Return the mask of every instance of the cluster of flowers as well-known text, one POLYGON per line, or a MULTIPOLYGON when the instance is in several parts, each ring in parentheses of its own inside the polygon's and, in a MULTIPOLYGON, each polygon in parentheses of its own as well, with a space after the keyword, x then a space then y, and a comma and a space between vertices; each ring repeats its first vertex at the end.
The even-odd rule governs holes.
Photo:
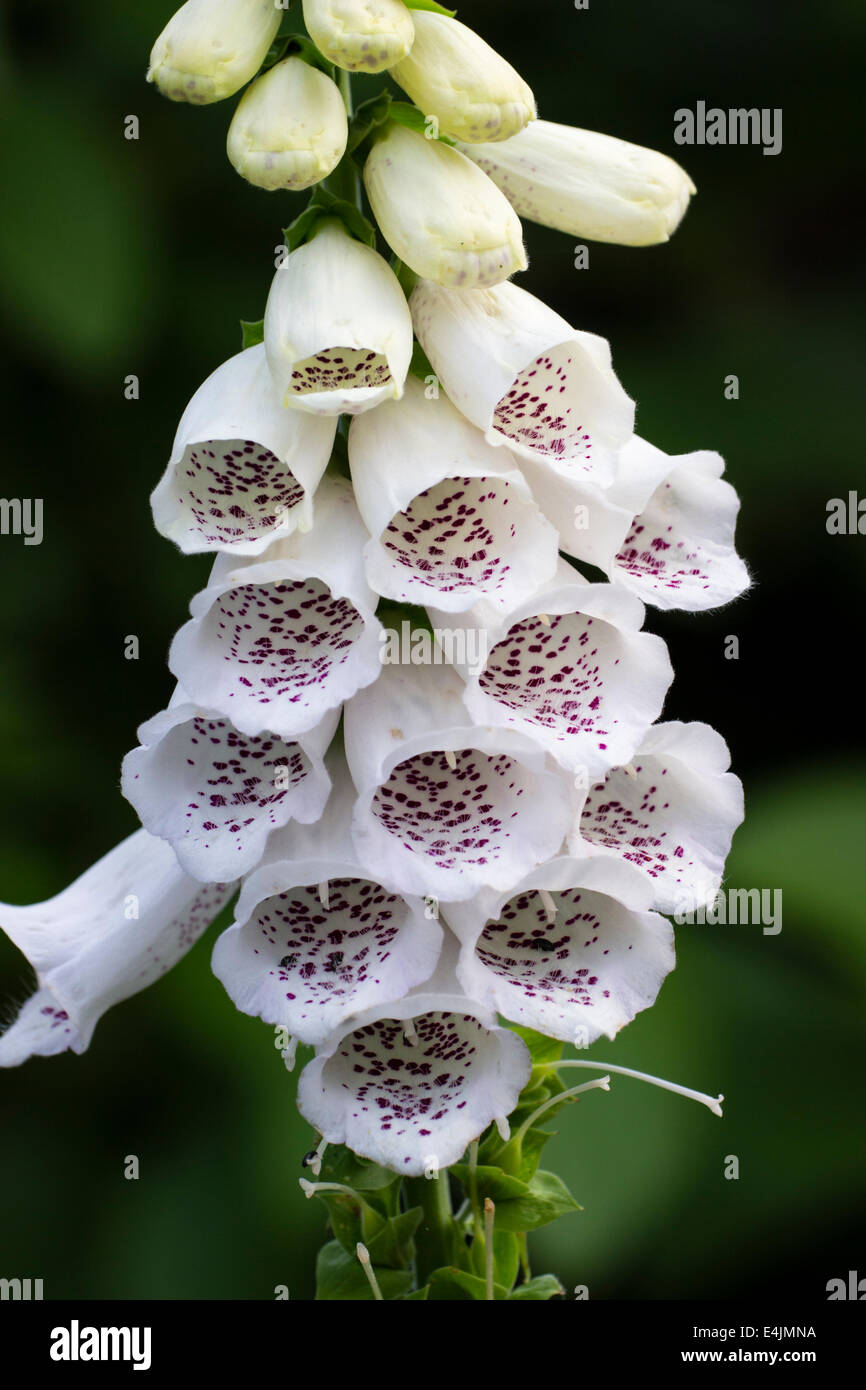
MULTIPOLYGON (((352 232, 335 204, 322 203, 274 274, 260 341, 218 367, 189 403, 152 502, 156 527, 185 553, 214 552, 214 568, 168 656, 177 687, 167 709, 143 725, 123 768, 123 789, 144 826, 55 899, 31 908, 2 908, 2 925, 38 970, 38 990, 0 1040, 0 1065, 87 1046, 100 1014, 168 970, 240 887, 232 925, 216 941, 212 967, 238 1008, 282 1030, 289 1065, 298 1040, 317 1049, 299 1078, 299 1108, 324 1138, 409 1176, 452 1164, 492 1121, 503 1126, 532 1070, 526 1043, 496 1016, 581 1047, 616 1031, 653 1001, 675 958, 668 914, 714 900, 743 799, 722 739, 705 724, 657 723, 673 674, 664 641, 644 631, 645 604, 698 611, 732 600, 749 582, 733 543, 738 500, 713 452, 670 457, 634 434, 634 406, 614 374, 607 342, 573 327, 508 277, 527 266, 518 212, 571 232, 635 244, 665 239, 681 218, 692 186, 670 159, 613 140, 536 121, 532 94, 515 72, 456 19, 386 0, 304 0, 306 27, 326 59, 344 68, 390 72, 456 147, 388 116, 378 126, 362 171, 370 204, 401 273, 352 232), (476 635, 480 658, 419 666, 382 661, 385 616, 476 635), (607 575, 591 583, 579 561, 607 575)), ((346 112, 333 81, 303 56, 286 57, 249 86, 232 121, 228 150, 242 173, 267 187, 301 187, 329 173, 346 149, 346 112)), ((280 25, 271 0, 189 0, 156 43, 150 75, 170 97, 209 102, 234 92, 258 71, 280 25)))

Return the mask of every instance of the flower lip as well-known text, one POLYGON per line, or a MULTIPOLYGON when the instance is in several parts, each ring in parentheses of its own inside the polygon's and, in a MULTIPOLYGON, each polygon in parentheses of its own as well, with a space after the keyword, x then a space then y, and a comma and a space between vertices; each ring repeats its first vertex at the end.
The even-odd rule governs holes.
POLYGON ((389 69, 410 51, 414 39, 414 27, 411 14, 401 0, 303 0, 303 15, 306 28, 317 47, 334 64, 349 71, 376 73, 389 69))

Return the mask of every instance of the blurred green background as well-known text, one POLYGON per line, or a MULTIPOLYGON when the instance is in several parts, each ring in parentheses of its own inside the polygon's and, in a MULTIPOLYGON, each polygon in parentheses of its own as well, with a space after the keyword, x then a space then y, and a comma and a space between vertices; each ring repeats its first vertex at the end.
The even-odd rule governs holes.
MULTIPOLYGON (((580 326, 611 338, 618 373, 639 404, 639 431, 669 451, 718 447, 744 503, 738 540, 756 578, 750 595, 715 616, 650 616, 649 625, 669 640, 677 674, 666 715, 709 720, 728 738, 749 808, 729 863, 728 885, 784 890, 784 930, 774 937, 755 927, 681 927, 678 967, 651 1011, 593 1054, 727 1095, 724 1122, 681 1099, 624 1079, 566 1112, 548 1154, 586 1209, 533 1239, 534 1263, 601 1298, 822 1297, 827 1279, 866 1267, 863 1099, 866 979, 862 629, 865 538, 826 534, 826 501, 865 484, 859 423, 863 374, 856 348, 851 207, 866 17, 860 0, 825 0, 821 7, 746 0, 593 0, 585 12, 565 0, 468 0, 459 13, 523 70, 547 118, 603 130, 671 153, 687 166, 701 192, 672 243, 646 251, 592 245, 589 271, 574 270, 572 239, 527 226, 532 265, 523 282, 580 326), (676 148, 672 113, 701 99, 709 105, 783 107, 784 151, 773 159, 754 147, 676 148), (739 375, 740 400, 724 400, 724 377, 739 375), (726 635, 740 637, 740 660, 724 660, 726 635), (722 1176, 729 1154, 740 1157, 739 1181, 722 1176)), ((143 80, 151 42, 172 11, 172 0, 87 0, 51 8, 6 0, 0 54, 5 136, 0 146, 0 311, 6 338, 1 496, 44 497, 45 543, 0 537, 0 723, 2 816, 0 898, 18 903, 49 898, 137 824, 118 790, 118 767, 139 722, 163 706, 172 689, 164 655, 211 562, 182 558, 152 530, 147 496, 162 471, 181 409, 204 376, 240 346, 237 319, 261 317, 281 229, 304 202, 244 185, 224 159, 224 135, 234 102, 193 110, 167 104, 143 80), (124 400, 126 374, 140 376, 141 400, 124 400), (140 636, 141 660, 124 660, 124 637, 140 636), (140 140, 124 140, 124 117, 139 116, 140 140)), ((265 1026, 236 1013, 207 967, 213 932, 167 979, 102 1020, 90 1049, 0 1075, 0 1275, 44 1277, 46 1297, 271 1298, 276 1283, 309 1298, 324 1212, 296 1188, 311 1132, 294 1114, 294 1091, 265 1026), (140 1156, 141 1180, 123 1180, 125 1155, 140 1156)), ((0 996, 13 1008, 30 990, 24 959, 0 940, 0 996)))

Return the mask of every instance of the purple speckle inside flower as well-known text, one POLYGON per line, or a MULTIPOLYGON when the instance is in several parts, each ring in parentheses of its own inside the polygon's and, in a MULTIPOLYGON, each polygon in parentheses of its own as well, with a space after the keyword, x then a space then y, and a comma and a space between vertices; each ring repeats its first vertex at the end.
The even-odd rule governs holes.
POLYGON ((176 470, 176 484, 181 502, 189 512, 194 528, 208 545, 229 549, 240 543, 255 541, 267 536, 303 500, 303 489, 284 463, 266 448, 251 440, 213 440, 188 446, 176 470))

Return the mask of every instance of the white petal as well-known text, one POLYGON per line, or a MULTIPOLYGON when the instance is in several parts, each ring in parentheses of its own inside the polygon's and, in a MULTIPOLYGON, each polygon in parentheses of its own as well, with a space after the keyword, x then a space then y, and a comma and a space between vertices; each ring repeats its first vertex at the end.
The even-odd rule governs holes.
POLYGON ((312 498, 330 459, 337 421, 313 419, 281 407, 268 370, 264 346, 259 344, 227 360, 208 378, 189 403, 178 427, 169 464, 151 499, 156 529, 186 553, 225 550, 241 555, 258 555, 273 541, 311 525, 312 498))
POLYGON ((192 704, 175 704, 140 727, 140 746, 124 759, 122 789, 150 833, 170 842, 184 871, 203 882, 236 879, 249 872, 261 861, 269 833, 293 819, 310 824, 320 817, 331 787, 323 759, 339 721, 339 710, 331 710, 317 727, 290 744, 270 733, 253 736, 240 735, 227 719, 192 704))
POLYGON ((523 460, 522 467, 540 508, 548 518, 558 518, 561 551, 610 573, 616 556, 622 547, 633 521, 670 470, 670 461, 667 455, 636 436, 632 436, 616 450, 611 481, 604 487, 529 460, 523 460))
MULTIPOLYGON (((652 723, 658 718, 673 674, 665 643, 657 636, 640 631, 644 616, 643 606, 621 602, 627 596, 612 585, 586 583, 569 563, 562 560, 555 579, 493 628, 483 606, 461 619, 464 629, 475 629, 476 643, 466 642, 466 649, 481 650, 484 632, 489 632, 490 647, 483 661, 473 669, 458 650, 456 664, 467 683, 463 698, 474 722, 515 729, 540 742, 566 770, 593 779, 630 760, 652 723)), ((434 626, 442 631, 449 615, 430 609, 434 626)))
POLYGON ((646 602, 664 609, 704 610, 722 605, 741 595, 750 585, 748 570, 736 553, 734 536, 739 500, 733 488, 720 477, 725 464, 716 453, 698 452, 669 459, 670 470, 632 525, 608 571, 611 578, 629 588, 646 602))
POLYGON ((100 1016, 115 1004, 144 989, 174 965, 194 943, 230 897, 234 885, 200 883, 184 875, 169 845, 141 830, 126 839, 55 898, 29 907, 0 906, 3 928, 36 969, 39 989, 0 1040, 0 1065, 18 1065, 30 1055, 52 1055, 69 1047, 78 1053, 86 1050, 100 1016))
POLYGON ((303 14, 305 27, 319 50, 333 63, 349 71, 376 73, 391 67, 410 51, 414 38, 414 28, 411 15, 401 0, 303 0, 303 14))
POLYGON ((570 842, 573 854, 599 853, 619 856, 642 871, 653 885, 655 909, 665 912, 690 911, 714 901, 734 832, 743 819, 743 790, 739 779, 728 771, 730 757, 723 739, 706 724, 670 721, 652 727, 627 772, 623 767, 610 773, 601 788, 591 787, 570 842))
POLYGON ((616 448, 633 432, 634 405, 623 390, 611 368, 609 347, 603 339, 577 330, 527 291, 508 283, 486 290, 449 290, 430 281, 420 281, 410 299, 416 334, 451 401, 495 444, 505 444, 522 459, 532 460, 567 482, 606 484, 612 480, 616 448))
POLYGON ((462 611, 484 597, 499 609, 509 609, 552 575, 557 562, 556 532, 539 512, 513 458, 507 451, 492 448, 444 396, 427 400, 422 384, 410 377, 403 402, 386 405, 352 422, 349 438, 350 465, 357 503, 372 538, 365 549, 366 576, 375 590, 386 597, 418 603, 432 602, 449 611, 462 611))
POLYGON ((463 943, 458 974, 466 993, 483 1001, 510 1020, 583 1048, 603 1034, 611 1038, 640 1011, 654 1003, 663 979, 674 966, 673 931, 665 918, 646 910, 651 891, 639 872, 611 859, 580 860, 561 857, 537 868, 511 894, 486 894, 471 902, 446 906, 445 915, 463 943))
POLYGON ((367 537, 347 483, 328 478, 319 489, 314 528, 277 543, 258 561, 218 557, 209 586, 191 601, 192 620, 175 637, 169 656, 169 666, 193 702, 227 717, 242 734, 258 734, 269 731, 288 741, 315 727, 323 717, 379 675, 380 626, 374 616, 375 598, 363 575, 362 548, 367 537))
POLYGON ((531 1074, 531 1060, 524 1042, 511 1031, 495 1026, 495 1015, 463 994, 443 959, 436 977, 396 1004, 362 1013, 344 1035, 333 1037, 302 1072, 298 1087, 298 1109, 329 1143, 345 1143, 355 1152, 407 1176, 419 1176, 432 1167, 440 1170, 459 1160, 465 1148, 493 1122, 510 1114, 531 1074))
POLYGON ((272 377, 281 402, 306 412, 329 415, 361 412, 402 395, 414 345, 411 315, 398 279, 386 261, 369 247, 349 236, 341 222, 323 221, 312 240, 293 251, 275 273, 267 303, 264 323, 265 345, 272 377))
POLYGON ((265 863, 244 882, 233 925, 216 942, 212 967, 239 1010, 286 1028, 289 1034, 308 1044, 322 1043, 354 1013, 396 1000, 433 975, 440 953, 443 931, 418 898, 389 893, 360 866, 349 834, 355 792, 343 761, 328 760, 336 787, 322 819, 314 828, 291 827, 272 836, 265 863), (320 887, 327 884, 324 906, 320 887))
POLYGON ((262 63, 281 23, 281 9, 274 6, 273 0, 188 0, 172 16, 154 44, 147 76, 169 99, 197 104, 207 104, 231 96, 255 75, 262 63))
POLYGON ((346 107, 337 85, 322 71, 296 56, 289 56, 276 64, 249 85, 237 107, 227 135, 227 155, 235 170, 253 185, 269 190, 300 191, 331 175, 345 153, 348 131, 346 107))
POLYGON ((472 726, 461 697, 463 685, 453 671, 440 665, 425 667, 385 666, 376 687, 355 697, 345 712, 346 755, 358 795, 353 832, 359 857, 386 887, 446 901, 469 898, 486 884, 507 889, 530 869, 559 850, 570 816, 568 779, 545 770, 544 750, 516 732, 472 726))

